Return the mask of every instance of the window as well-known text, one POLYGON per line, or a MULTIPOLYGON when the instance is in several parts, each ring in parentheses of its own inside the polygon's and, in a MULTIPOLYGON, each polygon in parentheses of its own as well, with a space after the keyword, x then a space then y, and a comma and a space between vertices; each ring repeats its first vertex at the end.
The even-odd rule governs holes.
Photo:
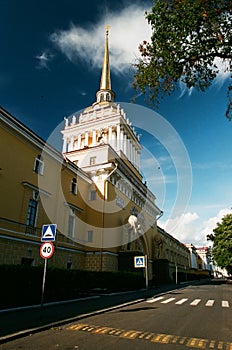
POLYGON ((96 156, 92 157, 90 157, 90 165, 94 165, 96 162, 96 156))
POLYGON ((76 178, 73 178, 71 184, 71 193, 75 195, 77 194, 77 182, 76 178))
POLYGON ((34 165, 34 167, 33 171, 38 174, 41 175, 43 175, 44 169, 44 163, 42 159, 41 155, 38 155, 35 160, 34 165))
POLYGON ((91 230, 92 231, 87 231, 87 242, 93 242, 93 231, 91 230))
POLYGON ((68 261, 67 264, 67 269, 72 269, 72 261, 68 261))
POLYGON ((125 204, 125 202, 124 202, 123 198, 122 198, 118 196, 116 196, 116 203, 119 207, 124 208, 125 204))
POLYGON ((68 224, 68 238, 73 239, 74 237, 75 221, 75 217, 73 213, 73 212, 69 215, 68 224))
POLYGON ((27 226, 35 227, 37 215, 38 203, 36 200, 32 199, 30 199, 28 207, 26 223, 27 226))
POLYGON ((96 200, 96 190, 92 190, 91 192, 90 190, 90 199, 91 201, 96 200))
POLYGON ((21 260, 21 265, 33 266, 34 262, 34 260, 35 259, 31 258, 22 257, 21 260))

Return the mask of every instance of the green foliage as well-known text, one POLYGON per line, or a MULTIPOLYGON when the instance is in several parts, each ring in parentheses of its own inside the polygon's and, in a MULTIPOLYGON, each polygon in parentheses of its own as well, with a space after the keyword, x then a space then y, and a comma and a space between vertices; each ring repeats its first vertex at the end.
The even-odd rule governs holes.
POLYGON ((209 235, 208 237, 213 243, 212 254, 215 261, 219 267, 224 268, 226 269, 229 274, 232 274, 232 214, 228 214, 223 218, 221 223, 217 223, 217 227, 213 230, 214 234, 209 235))
MULTIPOLYGON (((177 82, 180 81, 190 88, 194 87, 201 91, 205 91, 212 83, 218 74, 219 70, 218 63, 215 59, 226 60, 227 64, 225 70, 231 72, 231 64, 232 54, 231 50, 232 36, 231 29, 232 7, 231 0, 157 0, 154 3, 151 13, 146 13, 146 17, 152 28, 152 35, 150 43, 145 41, 139 46, 141 57, 135 65, 136 69, 134 87, 140 92, 148 94, 150 100, 158 104, 160 95, 164 93, 169 94, 175 90, 177 82)), ((231 92, 232 86, 230 85, 228 91, 228 107, 225 115, 231 120, 231 92)))

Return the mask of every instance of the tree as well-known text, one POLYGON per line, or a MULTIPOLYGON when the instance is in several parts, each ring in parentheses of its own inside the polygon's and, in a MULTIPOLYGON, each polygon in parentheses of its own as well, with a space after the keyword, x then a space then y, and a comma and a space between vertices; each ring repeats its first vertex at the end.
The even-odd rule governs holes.
MULTIPOLYGON (((141 57, 135 64, 136 72, 134 78, 134 86, 138 92, 144 93, 149 96, 149 100, 158 104, 161 96, 166 93, 169 94, 175 90, 177 82, 181 81, 189 88, 193 87, 201 91, 207 90, 219 73, 219 66, 223 61, 225 64, 225 69, 230 75, 231 80, 232 64, 232 53, 231 49, 232 39, 231 23, 232 15, 232 0, 158 0, 154 2, 151 13, 146 13, 146 18, 151 26, 152 30, 151 42, 144 41, 140 44, 139 49, 141 57)), ((231 94, 232 90, 232 83, 228 88, 228 103, 226 114, 227 118, 231 121, 232 98, 231 94)))
POLYGON ((232 274, 232 214, 228 214, 223 218, 221 223, 217 223, 217 227, 213 230, 214 233, 207 236, 207 238, 213 242, 212 254, 215 261, 218 266, 222 268, 225 268, 229 274, 232 274))

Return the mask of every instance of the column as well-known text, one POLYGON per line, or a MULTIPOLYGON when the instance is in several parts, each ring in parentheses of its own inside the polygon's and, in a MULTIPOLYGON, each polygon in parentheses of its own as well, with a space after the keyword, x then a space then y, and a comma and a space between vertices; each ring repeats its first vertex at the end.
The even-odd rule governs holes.
POLYGON ((124 134, 123 145, 123 150, 124 154, 128 157, 128 153, 127 155, 128 150, 128 146, 127 141, 128 143, 127 136, 128 135, 124 134))
POLYGON ((135 150, 135 166, 138 170, 138 151, 136 147, 135 150))
POLYGON ((63 140, 63 144, 62 153, 66 153, 67 149, 67 140, 65 137, 63 140))
POLYGON ((112 147, 112 126, 109 126, 108 131, 108 142, 112 147))
POLYGON ((88 146, 88 131, 86 131, 85 136, 85 146, 88 146))
POLYGON ((115 149, 117 149, 116 140, 116 132, 113 128, 112 133, 112 147, 115 149))
POLYGON ((120 125, 117 125, 116 131, 117 139, 117 145, 116 146, 117 150, 120 150, 121 146, 120 148, 120 144, 121 134, 120 125))
POLYGON ((69 151, 72 151, 74 147, 73 148, 74 144, 74 137, 72 134, 70 141, 69 147, 69 151))
POLYGON ((81 149, 81 134, 79 134, 78 137, 77 148, 78 150, 81 149))
POLYGON ((96 144, 96 130, 93 130, 92 135, 92 139, 93 141, 92 142, 94 147, 96 144))

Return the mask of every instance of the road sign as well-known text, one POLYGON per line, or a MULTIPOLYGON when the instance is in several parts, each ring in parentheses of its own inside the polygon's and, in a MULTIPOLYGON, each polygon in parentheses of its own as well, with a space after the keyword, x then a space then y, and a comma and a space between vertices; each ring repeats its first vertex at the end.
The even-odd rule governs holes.
POLYGON ((42 244, 40 248, 40 255, 43 259, 47 259, 51 257, 53 255, 54 251, 54 246, 52 242, 46 242, 42 243, 42 244))
POLYGON ((43 242, 48 242, 55 241, 56 231, 56 229, 57 225, 55 224, 49 224, 47 225, 43 225, 42 229, 42 233, 41 240, 43 242))
POLYGON ((137 268, 142 268, 146 267, 145 260, 145 256, 135 256, 134 259, 134 267, 137 268))

